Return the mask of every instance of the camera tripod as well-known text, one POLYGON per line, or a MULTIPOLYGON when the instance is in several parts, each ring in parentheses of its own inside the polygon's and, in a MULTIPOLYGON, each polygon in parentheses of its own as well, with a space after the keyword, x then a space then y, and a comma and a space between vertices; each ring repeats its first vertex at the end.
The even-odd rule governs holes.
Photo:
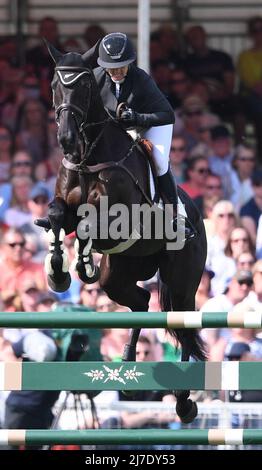
MULTIPOLYGON (((91 429, 96 429, 100 428, 100 424, 96 408, 92 394, 85 393, 90 402, 90 408, 92 419, 92 426, 88 423, 86 418, 85 411, 86 406, 83 402, 82 392, 78 392, 66 391, 65 397, 58 409, 56 416, 54 418, 50 428, 52 430, 58 429, 59 422, 62 414, 66 409, 69 396, 73 393, 74 401, 74 408, 76 419, 77 425, 77 429, 87 429, 91 427, 91 429)), ((49 450, 54 446, 48 445, 42 446, 42 450, 49 450)), ((92 450, 95 446, 87 446, 92 450)))

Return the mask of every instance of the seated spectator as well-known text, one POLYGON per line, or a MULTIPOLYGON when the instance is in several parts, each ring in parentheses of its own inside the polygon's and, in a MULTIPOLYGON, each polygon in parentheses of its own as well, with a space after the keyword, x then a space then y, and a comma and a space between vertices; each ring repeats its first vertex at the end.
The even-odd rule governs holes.
MULTIPOLYGON (((252 354, 251 349, 248 343, 244 342, 233 342, 230 347, 229 345, 226 350, 225 357, 230 361, 254 361, 258 360, 254 354, 252 354)), ((241 390, 235 391, 229 391, 229 402, 247 402, 249 403, 254 402, 262 402, 262 390, 241 390)))
MULTIPOLYGON (((237 217, 234 211, 232 203, 226 200, 221 200, 215 204, 212 214, 213 230, 211 231, 211 235, 208 239, 208 246, 207 261, 206 263, 209 269, 210 269, 216 273, 216 267, 217 263, 220 267, 220 260, 224 253, 225 248, 233 228, 237 225, 237 217)), ((221 284, 221 282, 217 276, 212 281, 212 292, 215 294, 219 294, 223 292, 224 286, 224 279, 221 284)))
POLYGON ((52 104, 52 97, 50 83, 53 77, 54 68, 54 64, 45 44, 43 42, 42 38, 44 38, 60 51, 64 52, 60 41, 58 24, 56 19, 50 16, 46 16, 40 20, 38 29, 39 43, 26 51, 26 67, 27 71, 36 75, 40 81, 41 87, 41 97, 49 108, 52 104))
MULTIPOLYGON (((179 66, 170 71, 170 79, 168 100, 173 108, 176 109, 181 107, 183 102, 190 93, 191 91, 191 82, 190 78, 188 74, 184 68, 179 66)), ((177 122, 176 125, 177 127, 177 122)))
MULTIPOLYGON (((28 153, 23 151, 19 151, 14 154, 11 164, 10 176, 13 177, 25 177, 23 176, 29 177, 33 179, 33 170, 34 170, 32 161, 31 157, 28 153)), ((4 218, 4 214, 9 207, 11 203, 12 197, 12 186, 11 182, 7 182, 0 185, 0 221, 2 222, 4 218)))
POLYGON ((183 190, 187 192, 187 193, 191 198, 195 198, 203 194, 203 187, 207 176, 209 171, 209 168, 207 159, 201 156, 196 156, 198 157, 193 158, 188 162, 187 169, 187 178, 186 182, 180 185, 183 190))
POLYGON ((220 200, 222 200, 223 196, 221 177, 210 172, 206 175, 203 190, 203 194, 193 199, 198 208, 203 218, 207 218, 208 214, 206 213, 207 205, 207 201, 212 200, 213 205, 215 200, 217 202, 220 200))
POLYGON ((236 264, 237 270, 245 270, 252 271, 252 268, 256 260, 256 259, 253 253, 248 251, 243 251, 243 252, 239 254, 236 260, 236 264))
POLYGON ((170 66, 168 60, 161 58, 153 63, 151 67, 151 74, 156 83, 158 87, 162 92, 165 96, 168 96, 170 83, 170 71, 171 73, 170 66))
POLYGON ((30 221, 31 217, 28 205, 29 197, 33 184, 33 182, 31 178, 27 176, 16 176, 11 179, 12 191, 12 200, 9 207, 6 211, 3 219, 5 224, 9 227, 14 227, 18 228, 30 221))
POLYGON ((196 306, 196 310, 201 310, 203 306, 208 300, 211 296, 211 280, 214 276, 214 272, 209 270, 206 267, 202 275, 201 280, 196 293, 195 300, 196 306))
POLYGON ((209 96, 209 106, 212 112, 216 114, 224 121, 229 121, 234 124, 237 141, 241 141, 244 127, 244 119, 241 107, 239 101, 234 93, 235 79, 235 69, 231 56, 224 51, 212 49, 208 46, 206 30, 200 25, 189 26, 189 28, 186 32, 186 40, 192 52, 189 53, 185 61, 185 66, 189 74, 193 80, 204 80, 208 86, 209 96))
POLYGON ((243 226, 246 228, 250 235, 253 243, 255 246, 256 242, 257 231, 259 219, 261 215, 262 209, 262 169, 258 169, 253 172, 251 179, 252 187, 254 192, 254 196, 243 206, 241 207, 240 211, 240 215, 243 226))
MULTIPOLYGON (((251 290, 253 283, 252 273, 248 271, 237 271, 229 282, 228 286, 223 294, 218 294, 211 298, 202 306, 201 311, 204 312, 228 312, 232 311, 232 307, 245 299, 251 290)), ((224 329, 220 330, 216 329, 207 329, 202 331, 201 330, 201 335, 206 342, 209 348, 209 360, 222 360, 223 355, 218 358, 217 355, 221 353, 221 348, 219 351, 214 347, 217 341, 222 336, 225 342, 228 339, 229 335, 228 331, 224 329), (214 357, 215 353, 216 357, 214 357)), ((224 342, 221 347, 224 346, 224 342)))
POLYGON ((21 230, 25 235, 34 235, 37 242, 36 252, 34 255, 34 261, 43 262, 48 250, 48 240, 47 233, 43 229, 33 223, 36 219, 46 217, 47 215, 48 203, 50 199, 50 193, 47 187, 44 183, 38 182, 32 188, 29 195, 28 206, 30 217, 26 223, 21 225, 21 230))
POLYGON ((99 295, 102 291, 100 286, 98 282, 96 282, 92 284, 82 284, 81 288, 80 289, 80 304, 89 308, 89 309, 94 311, 97 310, 97 300, 99 295))
POLYGON ((254 196, 254 192, 252 186, 251 178, 255 167, 256 161, 255 149, 250 145, 245 143, 240 145, 236 148, 234 157, 232 161, 232 166, 234 169, 232 175, 233 192, 232 193, 231 200, 236 208, 238 212, 242 206, 246 203, 254 196))
POLYGON ((220 282, 224 281, 226 286, 227 280, 232 277, 236 270, 237 259, 240 254, 245 251, 249 251, 254 254, 254 248, 250 237, 246 229, 242 227, 237 227, 232 230, 223 255, 217 260, 216 267, 216 275, 220 282))
POLYGON ((233 193, 233 183, 232 176, 233 172, 231 164, 233 157, 232 139, 228 130, 225 126, 219 125, 214 127, 210 129, 211 135, 210 147, 209 166, 213 173, 219 175, 221 178, 223 187, 223 191, 225 199, 230 199, 233 193))
POLYGON ((32 261, 24 261, 25 237, 19 229, 9 229, 4 235, 2 239, 1 248, 0 271, 1 269, 0 286, 0 291, 9 289, 14 291, 18 291, 26 280, 33 280, 37 285, 39 289, 46 289, 46 276, 44 272, 42 264, 33 263, 32 261))
POLYGON ((252 266, 253 282, 254 286, 253 289, 241 303, 240 305, 239 303, 239 308, 248 309, 250 312, 255 311, 260 311, 262 306, 262 260, 260 259, 252 266))
POLYGON ((173 136, 171 144, 170 155, 170 160, 171 168, 175 176, 176 180, 178 184, 184 183, 186 178, 186 157, 187 159, 186 143, 183 137, 178 135, 173 136))
POLYGON ((174 128, 174 132, 181 134, 184 138, 186 142, 187 146, 187 151, 190 152, 199 142, 199 132, 200 122, 201 116, 207 112, 206 106, 204 102, 197 96, 189 94, 183 101, 180 109, 176 111, 176 124, 174 128), (177 121, 182 120, 182 124, 177 125, 177 121))
POLYGON ((39 99, 34 99, 30 98, 25 100, 19 111, 16 134, 16 148, 19 150, 25 150, 29 152, 32 157, 34 164, 36 164, 47 159, 48 151, 47 124, 47 112, 44 106, 39 99))
POLYGON ((19 290, 21 302, 21 310, 25 312, 35 312, 39 301, 41 291, 35 281, 31 279, 29 279, 24 281, 19 290))

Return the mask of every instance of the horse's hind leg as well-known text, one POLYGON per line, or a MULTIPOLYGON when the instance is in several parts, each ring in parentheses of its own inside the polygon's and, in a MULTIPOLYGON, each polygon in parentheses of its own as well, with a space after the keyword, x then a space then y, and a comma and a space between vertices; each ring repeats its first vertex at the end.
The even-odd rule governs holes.
POLYGON ((64 252, 63 242, 65 237, 65 232, 64 228, 66 212, 68 208, 64 200, 56 197, 49 205, 48 214, 48 218, 50 222, 51 228, 48 232, 49 246, 49 253, 45 259, 45 270, 47 274, 48 284, 51 289, 57 292, 64 292, 69 288, 71 281, 71 277, 69 273, 69 265, 67 256, 64 252))

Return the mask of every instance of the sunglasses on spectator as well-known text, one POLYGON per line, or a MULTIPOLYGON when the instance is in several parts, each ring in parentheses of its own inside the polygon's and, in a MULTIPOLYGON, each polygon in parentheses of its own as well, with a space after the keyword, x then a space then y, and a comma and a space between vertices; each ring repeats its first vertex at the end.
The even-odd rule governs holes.
POLYGON ((17 246, 21 247, 22 249, 25 245, 25 241, 21 242, 13 242, 7 243, 11 248, 15 248, 17 246))
POLYGON ((220 218, 226 218, 224 217, 233 218, 235 216, 234 213, 221 213, 216 215, 220 218))
POLYGON ((248 238, 240 238, 236 239, 232 239, 230 240, 232 244, 233 243, 244 242, 248 242, 248 238))
POLYGON ((206 186, 206 189, 211 190, 221 190, 222 188, 222 186, 220 185, 210 185, 206 186))
POLYGON ((12 166, 15 167, 26 166, 30 166, 32 165, 30 161, 16 161, 18 162, 14 162, 12 166))
POLYGON ((248 280, 239 280, 238 283, 240 286, 244 285, 248 285, 246 286, 251 287, 253 285, 253 281, 250 279, 246 279, 248 280))
POLYGON ((200 174, 207 174, 209 170, 208 168, 197 168, 199 169, 195 169, 195 173, 196 172, 200 174))
POLYGON ((187 149, 184 147, 171 147, 171 150, 173 151, 182 152, 183 152, 187 149))

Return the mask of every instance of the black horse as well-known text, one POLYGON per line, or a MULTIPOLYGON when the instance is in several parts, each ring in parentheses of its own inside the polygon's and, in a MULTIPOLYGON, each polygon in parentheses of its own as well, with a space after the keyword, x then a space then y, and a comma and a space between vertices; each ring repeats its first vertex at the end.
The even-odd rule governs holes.
MULTIPOLYGON (((115 204, 120 203, 129 209, 135 204, 147 203, 152 206, 148 180, 148 162, 138 145, 121 126, 118 120, 110 115, 104 107, 91 66, 89 51, 83 55, 75 53, 62 54, 49 44, 49 51, 56 65, 52 85, 58 132, 58 140, 63 149, 65 155, 58 174, 54 200, 50 203, 48 213, 50 250, 45 263, 50 287, 57 291, 64 291, 70 286, 70 276, 66 256, 63 250, 64 235, 76 230, 76 248, 78 255, 76 269, 81 280, 89 284, 99 279, 100 285, 112 300, 122 305, 128 306, 132 311, 148 311, 150 293, 144 288, 137 286, 137 282, 150 279, 159 271, 161 308, 165 311, 191 311, 195 309, 195 294, 201 278, 206 258, 206 238, 203 222, 197 209, 187 194, 179 188, 179 195, 186 208, 187 213, 197 230, 197 236, 181 249, 167 249, 167 238, 157 239, 131 238, 116 240, 109 237, 102 238, 98 229, 98 236, 92 240, 85 236, 85 213, 78 208, 87 203, 101 212, 100 202, 102 196, 107 196, 109 209, 115 204), (91 245, 103 255, 100 270, 93 263, 91 245)), ((177 329, 171 332, 182 347, 182 361, 188 361, 191 356, 198 360, 205 359, 203 344, 196 329, 177 329)), ((189 398, 189 391, 174 391, 177 398, 177 412, 183 422, 191 422, 197 414, 197 406, 189 398)), ((130 335, 130 341, 124 352, 123 360, 135 360, 136 345, 140 330, 135 328, 130 335)), ((104 214, 102 220, 109 214, 104 214)))

